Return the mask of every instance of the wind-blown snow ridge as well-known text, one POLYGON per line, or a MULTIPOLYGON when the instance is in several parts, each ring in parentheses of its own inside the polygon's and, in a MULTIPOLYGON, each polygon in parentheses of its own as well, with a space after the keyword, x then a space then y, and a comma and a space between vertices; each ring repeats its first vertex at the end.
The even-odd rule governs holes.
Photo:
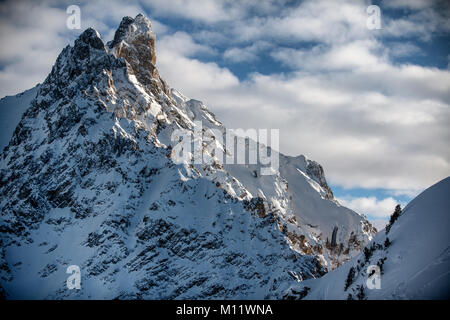
MULTIPOLYGON (((7 298, 186 298, 280 298, 292 283, 318 277, 355 255, 373 236, 374 230, 365 218, 336 203, 319 164, 302 156, 294 158, 280 154, 280 171, 270 176, 253 175, 262 165, 222 165, 218 160, 211 164, 175 163, 177 156, 173 151, 172 133, 179 128, 194 130, 197 121, 201 121, 205 135, 211 135, 211 129, 226 129, 200 101, 190 99, 168 86, 160 77, 156 67, 155 37, 148 19, 139 14, 136 18, 124 17, 112 41, 105 45, 97 31, 88 29, 71 45, 64 49, 17 126, 13 136, 1 155, 0 170, 1 214, 0 289, 7 298), (65 284, 66 269, 70 265, 79 265, 82 273, 82 290, 68 290, 65 284)), ((203 157, 215 158, 204 148, 203 157)))

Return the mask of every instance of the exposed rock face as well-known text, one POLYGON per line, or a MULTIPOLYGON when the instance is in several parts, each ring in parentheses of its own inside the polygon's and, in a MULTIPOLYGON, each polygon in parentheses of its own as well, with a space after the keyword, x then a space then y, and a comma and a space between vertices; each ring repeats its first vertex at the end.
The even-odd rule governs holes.
POLYGON ((128 62, 131 69, 128 73, 135 76, 140 84, 157 96, 159 90, 170 96, 169 89, 165 83, 160 77, 156 67, 156 56, 155 43, 156 39, 155 35, 152 31, 151 23, 147 18, 140 14, 134 19, 127 17, 123 18, 118 29, 115 34, 113 41, 108 44, 115 56, 123 58, 128 62))
MULTIPOLYGON (((302 217, 302 210, 295 210, 291 196, 305 195, 305 200, 332 205, 338 216, 340 211, 333 202, 320 165, 308 165, 305 176, 292 176, 287 172, 279 172, 271 176, 255 176, 251 173, 261 165, 243 167, 221 166, 217 160, 207 164, 177 163, 170 137, 176 128, 195 130, 195 120, 202 120, 204 132, 224 128, 200 101, 188 99, 175 90, 169 90, 156 69, 155 39, 149 20, 139 15, 135 18, 124 18, 112 42, 105 46, 99 34, 93 29, 86 30, 75 42, 73 47, 67 46, 60 54, 53 68, 18 125, 10 142, 1 155, 0 170, 1 213, 0 292, 10 298, 231 298, 280 298, 290 283, 323 275, 325 263, 332 261, 331 253, 321 248, 325 242, 295 217, 302 217), (82 290, 76 291, 66 289, 67 265, 80 265, 82 273, 82 290), (301 189, 288 191, 287 175, 305 182, 304 186, 313 196, 301 189), (316 191, 314 183, 320 185, 323 190, 316 191)), ((368 241, 372 232, 362 232, 359 223, 365 223, 364 218, 351 215, 352 224, 346 222, 347 213, 343 213, 343 233, 337 236, 337 241, 348 239, 353 231, 357 241, 368 241)), ((204 147, 203 157, 215 157, 204 147)), ((325 226, 322 232, 329 235, 325 226)))
POLYGON ((325 176, 324 171, 321 165, 314 161, 310 160, 308 160, 306 171, 307 175, 308 175, 318 183, 325 191, 325 199, 331 200, 335 198, 332 192, 327 183, 325 176))

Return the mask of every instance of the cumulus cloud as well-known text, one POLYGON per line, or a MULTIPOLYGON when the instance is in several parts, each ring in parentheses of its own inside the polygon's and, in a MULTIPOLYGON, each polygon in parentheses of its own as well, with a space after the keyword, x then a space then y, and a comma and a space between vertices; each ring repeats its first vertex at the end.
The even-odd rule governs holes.
POLYGON ((280 8, 287 7, 298 1, 284 0, 264 0, 266 1, 254 0, 239 1, 229 0, 217 0, 213 1, 207 0, 140 0, 144 8, 148 8, 152 15, 172 18, 175 17, 195 22, 201 24, 214 24, 226 22, 231 22, 232 24, 226 26, 230 27, 239 20, 247 17, 248 14, 267 16, 268 15, 278 13, 280 8))
POLYGON ((349 197, 338 198, 337 200, 343 205, 355 211, 365 215, 380 219, 381 218, 389 218, 398 203, 394 198, 390 197, 382 199, 378 199, 375 197, 357 197, 357 198, 349 196, 349 197))
POLYGON ((190 0, 173 0, 169 1, 163 0, 152 0, 150 1, 143 1, 144 4, 150 8, 149 12, 153 12, 153 14, 168 17, 176 17, 205 22, 215 22, 239 18, 242 13, 237 7, 227 4, 227 1, 190 0))
POLYGON ((61 31, 60 25, 65 25, 66 17, 65 13, 57 8, 49 7, 42 7, 38 4, 31 2, 18 2, 13 5, 12 3, 3 3, 0 10, 0 38, 2 43, 2 47, 0 51, 0 63, 3 67, 0 71, 0 96, 8 94, 14 94, 34 86, 37 82, 42 81, 45 76, 49 71, 60 50, 66 45, 67 41, 65 36, 57 30, 61 31))
POLYGON ((418 55, 422 56, 423 54, 422 50, 418 46, 413 44, 409 42, 395 42, 388 48, 389 54, 390 56, 395 57, 401 57, 418 56, 418 55))
POLYGON ((157 43, 158 51, 161 51, 161 56, 164 56, 164 54, 169 54, 173 52, 180 56, 190 57, 198 54, 215 55, 216 53, 214 49, 209 46, 200 44, 195 42, 190 35, 184 32, 178 31, 176 33, 162 37, 157 43))
POLYGON ((259 53, 263 50, 269 50, 272 46, 268 42, 264 41, 255 41, 252 45, 244 47, 233 47, 225 50, 223 56, 225 60, 230 61, 234 63, 252 62, 259 59, 259 53))
POLYGON ((403 15, 399 18, 393 18, 387 15, 383 19, 383 36, 388 37, 408 37, 422 40, 423 41, 430 41, 434 35, 444 32, 450 32, 450 7, 447 1, 443 0, 427 1, 416 0, 412 1, 397 0, 384 3, 387 8, 402 9, 403 15))
POLYGON ((428 1, 420 0, 393 0, 386 2, 386 6, 391 8, 402 9, 411 9, 415 10, 428 8, 435 5, 444 4, 446 0, 426 0, 428 1))
POLYGON ((157 64, 161 73, 169 82, 174 87, 184 92, 188 91, 192 93, 199 92, 207 92, 213 90, 218 90, 225 91, 238 86, 239 82, 238 78, 227 69, 219 67, 216 63, 206 63, 190 57, 192 55, 202 52, 212 52, 212 49, 194 43, 192 38, 186 34, 175 33, 174 35, 169 35, 161 38, 157 46, 157 64), (176 86, 174 86, 172 80, 176 80, 176 86))
POLYGON ((398 197, 407 197, 412 199, 413 198, 417 196, 422 190, 418 189, 398 189, 394 190, 388 190, 387 193, 398 197))

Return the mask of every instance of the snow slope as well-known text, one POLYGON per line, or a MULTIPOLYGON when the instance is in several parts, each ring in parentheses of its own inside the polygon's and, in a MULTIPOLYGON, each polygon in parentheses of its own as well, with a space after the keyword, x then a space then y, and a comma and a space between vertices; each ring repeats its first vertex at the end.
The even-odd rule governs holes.
POLYGON ((311 235, 311 241, 315 240, 320 243, 326 243, 327 239, 331 243, 333 235, 333 230, 336 230, 336 244, 331 248, 331 244, 325 249, 330 251, 330 258, 332 266, 338 266, 347 260, 349 256, 352 257, 359 253, 366 243, 365 239, 371 240, 374 232, 372 227, 368 221, 363 218, 357 213, 347 208, 342 206, 336 201, 324 178, 323 170, 321 166, 315 162, 308 159, 303 155, 296 157, 291 157, 280 155, 280 173, 287 181, 289 188, 289 192, 292 196, 292 201, 293 211, 300 226, 305 229, 305 234, 311 235))
POLYGON ((30 106, 31 101, 35 98, 39 87, 39 85, 22 93, 14 96, 7 96, 1 99, 0 102, 0 150, 2 150, 9 142, 17 125, 26 109, 30 106))
POLYGON ((370 299, 450 299, 450 197, 450 176, 424 191, 414 199, 405 207, 401 216, 395 221, 387 235, 384 231, 379 233, 366 248, 373 248, 369 260, 362 253, 341 267, 314 281, 307 280, 297 287, 291 288, 288 293, 295 296, 292 291, 301 292, 306 286, 311 289, 304 299, 347 299, 351 294, 353 299, 357 299, 358 285, 363 287, 365 298, 370 299), (369 265, 375 265, 383 260, 380 289, 368 289, 366 283, 368 278, 367 269, 369 265), (353 267, 356 272, 353 283, 348 289, 344 291, 345 283, 349 270, 353 267), (384 243, 387 236, 391 243, 386 249, 384 243))

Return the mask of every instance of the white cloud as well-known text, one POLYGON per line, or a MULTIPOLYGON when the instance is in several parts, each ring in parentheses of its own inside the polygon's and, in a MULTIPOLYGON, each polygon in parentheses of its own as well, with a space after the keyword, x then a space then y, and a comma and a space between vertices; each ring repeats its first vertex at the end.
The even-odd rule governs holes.
POLYGON ((359 40, 341 44, 337 44, 330 46, 322 45, 318 45, 310 49, 293 49, 289 48, 285 49, 277 50, 272 53, 273 58, 289 66, 303 70, 313 71, 317 73, 323 71, 351 70, 364 68, 365 69, 375 68, 380 69, 384 68, 387 58, 380 43, 373 40, 359 40))
POLYGON ((440 0, 436 1, 437 0, 391 0, 387 2, 384 5, 391 8, 402 9, 413 9, 415 10, 427 8, 431 6, 440 2, 442 3, 444 1, 440 0))
POLYGON ((150 1, 142 1, 144 5, 149 7, 152 14, 159 16, 185 18, 185 19, 196 20, 203 22, 208 22, 212 23, 220 21, 227 21, 239 18, 242 13, 237 6, 228 5, 226 1, 192 0, 173 0, 169 1, 165 0, 152 0, 150 1))
POLYGON ((199 24, 208 25, 225 23, 231 23, 226 27, 230 27, 239 20, 246 18, 250 15, 260 15, 262 16, 275 15, 280 12, 280 8, 288 7, 292 4, 292 0, 248 0, 244 1, 226 0, 216 0, 212 1, 208 0, 142 0, 141 2, 144 8, 149 8, 149 12, 153 15, 174 18, 179 18, 189 20, 199 24))
POLYGON ((13 5, 10 3, 3 3, 2 6, 7 6, 9 10, 2 9, 2 19, 0 19, 0 37, 2 45, 0 52, 0 64, 4 66, 0 71, 0 96, 8 94, 15 94, 26 89, 33 87, 37 82, 42 81, 49 72, 59 52, 67 43, 65 37, 58 32, 58 27, 65 24, 66 15, 63 11, 50 7, 43 7, 33 2, 18 2, 13 5))
POLYGON ((216 90, 226 90, 235 87, 239 84, 238 78, 231 73, 228 69, 219 67, 216 63, 205 63, 195 59, 189 58, 189 56, 198 51, 208 51, 207 49, 193 43, 192 38, 183 34, 183 40, 179 41, 179 36, 175 35, 175 42, 173 36, 167 36, 163 38, 157 46, 157 66, 164 78, 168 80, 170 85, 178 89, 183 92, 198 92, 216 90), (172 79, 176 79, 177 86, 173 86, 172 79), (180 46, 180 50, 174 50, 175 46, 180 46))
POLYGON ((191 92, 211 92, 211 90, 217 90, 221 91, 236 87, 239 83, 239 79, 227 69, 219 67, 216 63, 205 63, 189 57, 195 54, 200 53, 214 54, 214 50, 206 46, 195 43, 191 36, 185 33, 176 32, 175 34, 162 37, 157 44, 157 65, 160 72, 167 81, 168 79, 170 85, 184 93, 191 92), (169 81, 176 78, 177 86, 169 81))
POLYGON ((215 55, 216 53, 214 49, 208 46, 196 43, 191 36, 184 32, 177 31, 176 33, 162 37, 157 44, 157 50, 163 53, 169 54, 172 52, 182 56, 189 57, 198 54, 215 55))
POLYGON ((414 198, 418 195, 424 190, 422 189, 399 189, 395 190, 388 190, 387 193, 392 195, 400 197, 401 196, 405 196, 410 198, 414 198))
POLYGON ((397 42, 392 44, 391 45, 389 49, 388 48, 390 56, 395 57, 400 57, 419 56, 417 55, 422 56, 423 54, 422 50, 417 46, 411 43, 407 42, 405 43, 401 42, 397 42))
POLYGON ((258 59, 258 55, 253 52, 247 48, 232 48, 226 50, 223 55, 226 60, 230 61, 235 63, 250 62, 254 61, 258 59))
POLYGON ((396 205, 400 203, 394 198, 390 197, 383 199, 378 199, 375 197, 352 197, 343 197, 337 199, 341 204, 361 214, 364 214, 373 218, 388 218, 393 212, 396 205))
POLYGON ((366 27, 366 21, 367 17, 365 11, 364 1, 304 1, 299 6, 292 8, 287 7, 276 15, 265 17, 254 17, 245 21, 238 21, 230 26, 234 40, 248 41, 249 40, 274 38, 295 41, 317 41, 328 43, 341 43, 353 39, 358 39, 366 36, 370 32, 366 27))
POLYGON ((412 9, 412 11, 403 11, 403 14, 401 18, 393 18, 386 16, 383 19, 383 29, 382 36, 393 37, 408 37, 425 41, 430 41, 435 34, 446 32, 450 32, 450 7, 446 1, 437 0, 439 1, 401 1, 387 2, 384 4, 388 7, 392 7, 402 9, 412 9))
POLYGON ((262 51, 271 49, 272 45, 265 41, 255 41, 252 45, 244 47, 233 47, 225 50, 223 56, 225 60, 235 63, 252 62, 259 59, 259 55, 262 51))

